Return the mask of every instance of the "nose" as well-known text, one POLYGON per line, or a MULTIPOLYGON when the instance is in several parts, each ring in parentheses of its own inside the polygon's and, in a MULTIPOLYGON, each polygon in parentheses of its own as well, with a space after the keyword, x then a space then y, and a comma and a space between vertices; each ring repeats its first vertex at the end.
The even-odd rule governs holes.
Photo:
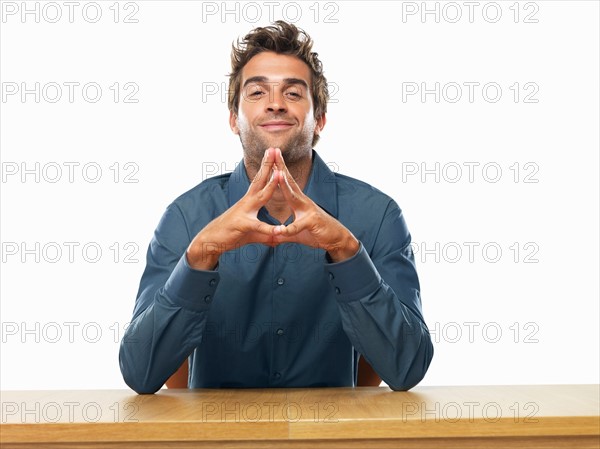
POLYGON ((275 86, 271 86, 269 94, 269 100, 266 105, 266 110, 269 112, 286 112, 287 108, 285 100, 282 92, 275 86))

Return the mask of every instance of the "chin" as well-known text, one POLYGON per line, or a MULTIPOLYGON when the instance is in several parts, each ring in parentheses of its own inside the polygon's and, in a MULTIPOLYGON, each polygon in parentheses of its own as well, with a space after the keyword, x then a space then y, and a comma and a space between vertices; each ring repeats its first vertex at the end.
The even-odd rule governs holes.
POLYGON ((270 144, 269 147, 274 148, 278 148, 281 150, 282 154, 284 157, 290 152, 289 147, 289 145, 285 142, 274 142, 270 144))

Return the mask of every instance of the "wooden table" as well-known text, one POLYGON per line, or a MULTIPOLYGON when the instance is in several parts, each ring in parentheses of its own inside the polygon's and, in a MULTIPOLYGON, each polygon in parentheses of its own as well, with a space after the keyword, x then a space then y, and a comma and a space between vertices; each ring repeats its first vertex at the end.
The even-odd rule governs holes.
POLYGON ((87 448, 198 448, 209 447, 232 448, 364 448, 473 448, 477 447, 600 448, 599 385, 523 386, 418 387, 408 392, 393 392, 386 387, 297 389, 227 390, 162 390, 154 395, 139 395, 127 390, 67 391, 1 391, 0 442, 3 448, 43 447, 48 448, 82 447, 87 448))

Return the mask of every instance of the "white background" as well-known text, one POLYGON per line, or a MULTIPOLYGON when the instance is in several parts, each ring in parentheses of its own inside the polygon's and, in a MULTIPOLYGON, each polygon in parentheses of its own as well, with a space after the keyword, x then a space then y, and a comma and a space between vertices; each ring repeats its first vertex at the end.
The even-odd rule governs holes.
POLYGON ((138 1, 134 2, 76 2, 71 13, 63 2, 24 2, 34 13, 22 15, 23 2, 2 2, 1 41, 1 229, 2 251, 1 294, 2 346, 0 376, 2 389, 85 389, 126 388, 118 367, 118 345, 132 311, 150 237, 168 203, 209 175, 232 170, 241 157, 240 141, 229 131, 224 91, 232 41, 254 28, 285 17, 312 35, 333 91, 327 125, 316 151, 337 171, 367 181, 395 198, 403 209, 414 240, 425 316, 435 342, 435 357, 422 385, 599 383, 598 197, 599 111, 599 7, 596 1, 479 2, 471 8, 463 2, 297 2, 247 3, 138 1), (94 103, 95 86, 101 86, 101 97, 94 103), (423 8, 439 12, 421 15, 423 8))

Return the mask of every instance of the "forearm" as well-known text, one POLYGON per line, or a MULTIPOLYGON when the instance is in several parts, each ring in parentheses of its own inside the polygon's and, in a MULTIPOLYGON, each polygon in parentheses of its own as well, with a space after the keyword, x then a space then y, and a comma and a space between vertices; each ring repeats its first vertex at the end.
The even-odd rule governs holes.
POLYGON ((210 235, 210 228, 214 228, 216 223, 213 220, 207 227, 197 234, 188 247, 186 251, 186 259, 190 267, 195 270, 214 270, 218 262, 219 258, 226 246, 223 242, 217 243, 218 236, 210 235))
POLYGON ((125 381, 133 390, 141 394, 148 393, 153 393, 160 389, 168 378, 179 368, 196 346, 200 344, 206 319, 206 313, 199 313, 184 309, 174 304, 162 295, 158 294, 155 302, 136 318, 129 326, 121 343, 119 357, 121 370, 125 381))
POLYGON ((401 304, 398 300, 376 292, 373 296, 341 305, 343 327, 354 346, 387 384, 394 390, 407 390, 418 384, 425 376, 433 354, 433 349, 428 330, 412 312, 401 304))
MULTIPOLYGON (((428 330, 421 317, 402 301, 408 298, 402 298, 384 281, 362 247, 356 256, 339 264, 331 264, 326 266, 330 273, 331 283, 336 292, 344 329, 353 345, 392 389, 405 390, 412 388, 424 377, 433 355, 433 348, 428 330)), ((397 289, 405 295, 414 289, 397 289)), ((414 295, 418 295, 418 291, 414 290, 414 295)))
POLYGON ((119 356, 121 369, 125 382, 138 393, 153 393, 162 387, 165 381, 180 367, 182 363, 201 342, 207 316, 219 279, 218 273, 214 272, 193 270, 187 265, 184 255, 163 287, 156 291, 150 305, 134 318, 128 328, 121 343, 119 356))

